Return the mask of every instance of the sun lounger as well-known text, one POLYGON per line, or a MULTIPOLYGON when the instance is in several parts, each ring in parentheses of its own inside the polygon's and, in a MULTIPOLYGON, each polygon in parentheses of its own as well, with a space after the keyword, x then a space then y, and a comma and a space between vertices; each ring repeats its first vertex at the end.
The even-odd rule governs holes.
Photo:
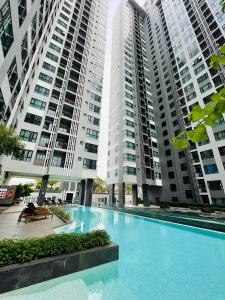
POLYGON ((40 209, 33 210, 30 208, 25 208, 21 213, 19 217, 18 222, 22 221, 21 220, 21 219, 25 219, 25 221, 32 220, 36 220, 45 218, 45 219, 49 216, 51 216, 53 219, 53 213, 51 212, 47 209, 40 209))

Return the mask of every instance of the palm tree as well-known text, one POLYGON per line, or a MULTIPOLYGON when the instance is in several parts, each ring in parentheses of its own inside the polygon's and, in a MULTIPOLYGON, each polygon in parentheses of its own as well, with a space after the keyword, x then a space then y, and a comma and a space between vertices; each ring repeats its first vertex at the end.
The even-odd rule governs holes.
POLYGON ((99 177, 96 177, 98 178, 94 180, 93 185, 93 191, 99 193, 106 193, 108 190, 106 186, 105 180, 104 180, 99 177))

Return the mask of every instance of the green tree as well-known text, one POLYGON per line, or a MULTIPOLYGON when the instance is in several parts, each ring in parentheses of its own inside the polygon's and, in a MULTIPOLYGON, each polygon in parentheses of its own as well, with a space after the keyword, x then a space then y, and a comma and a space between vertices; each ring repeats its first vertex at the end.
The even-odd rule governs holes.
POLYGON ((54 189, 52 188, 59 182, 55 180, 50 180, 49 179, 48 184, 50 187, 50 189, 54 189))
MULTIPOLYGON (((171 144, 175 146, 178 149, 185 149, 189 147, 190 141, 194 143, 203 142, 208 140, 207 130, 207 126, 212 127, 216 127, 217 123, 223 120, 223 113, 225 113, 225 88, 223 88, 218 92, 211 96, 211 102, 203 108, 198 105, 194 106, 194 107, 188 116, 189 121, 195 126, 194 130, 187 131, 183 131, 177 136, 171 140, 171 144)), ((218 70, 221 66, 225 65, 225 45, 220 48, 220 55, 213 55, 210 62, 210 66, 215 69, 218 70)), ((225 10, 225 0, 223 2, 224 8, 225 10)))
POLYGON ((15 196, 15 198, 26 197, 30 196, 30 194, 34 191, 33 186, 32 184, 19 184, 16 189, 15 196))
POLYGON ((93 191, 99 193, 103 193, 107 192, 107 188, 106 185, 105 180, 104 180, 99 177, 96 177, 98 178, 94 180, 93 185, 93 191))
POLYGON ((41 187, 42 183, 42 179, 37 179, 39 180, 36 180, 35 188, 39 190, 41 187))
POLYGON ((225 0, 220 0, 220 3, 222 7, 222 10, 225 14, 225 0))
POLYGON ((7 128, 5 125, 1 124, 0 125, 0 155, 6 155, 8 156, 13 154, 15 158, 20 159, 21 159, 23 158, 23 154, 24 146, 21 141, 18 135, 16 134, 14 129, 12 128, 7 128))
POLYGON ((128 194, 132 194, 132 186, 130 185, 126 185, 125 189, 125 193, 128 194))

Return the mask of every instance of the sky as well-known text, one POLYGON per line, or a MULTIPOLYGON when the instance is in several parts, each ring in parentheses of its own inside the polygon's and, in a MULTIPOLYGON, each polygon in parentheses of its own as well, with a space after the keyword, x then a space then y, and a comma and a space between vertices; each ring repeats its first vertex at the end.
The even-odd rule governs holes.
MULTIPOLYGON (((108 140, 108 124, 109 112, 110 90, 110 84, 111 62, 111 58, 112 36, 112 27, 113 17, 115 12, 118 7, 121 0, 108 0, 108 13, 107 36, 106 45, 105 54, 106 52, 105 59, 104 77, 103 88, 102 106, 101 121, 100 131, 99 144, 99 155, 97 173, 100 178, 106 179, 107 175, 107 156, 108 148, 107 150, 108 140)), ((136 2, 142 5, 145 0, 137 0, 136 2)))

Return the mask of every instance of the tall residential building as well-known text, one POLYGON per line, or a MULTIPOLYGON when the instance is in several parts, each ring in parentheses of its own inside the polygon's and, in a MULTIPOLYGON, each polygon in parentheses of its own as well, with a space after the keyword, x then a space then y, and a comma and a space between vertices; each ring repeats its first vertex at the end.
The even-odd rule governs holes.
MULTIPOLYGON (((219 49, 225 42, 225 15, 221 12, 220 0, 147 0, 144 6, 145 16, 143 20, 143 31, 145 35, 144 41, 146 45, 147 58, 149 69, 153 108, 155 119, 162 178, 162 195, 161 200, 172 202, 197 202, 204 203, 225 204, 225 124, 224 119, 218 120, 216 128, 207 128, 208 136, 208 142, 196 144, 191 143, 188 151, 178 151, 170 145, 170 139, 184 129, 191 130, 195 127, 187 119, 188 114, 197 103, 203 107, 211 101, 211 95, 222 88, 225 80, 224 69, 217 72, 209 66, 210 58, 213 54, 219 53, 219 49)), ((135 30, 136 24, 131 20, 130 26, 135 30)), ((127 5, 135 7, 132 1, 126 1, 127 5)), ((139 117, 139 124, 143 121, 139 117)), ((122 138, 119 143, 123 144, 122 138)))
POLYGON ((114 195, 115 185, 118 185, 119 193, 119 200, 120 204, 125 204, 125 185, 132 185, 133 195, 133 203, 137 204, 138 186, 142 187, 143 197, 146 206, 149 204, 149 199, 156 201, 160 199, 161 195, 161 175, 158 145, 151 87, 150 78, 150 72, 147 55, 146 35, 144 31, 144 21, 146 17, 146 12, 133 1, 128 1, 122 0, 114 18, 111 81, 110 118, 109 122, 108 175, 107 181, 110 186, 110 202, 114 201, 114 195))
POLYGON ((36 178, 42 176, 64 182, 64 188, 68 193, 67 197, 75 197, 76 183, 81 181, 80 188, 81 203, 84 203, 84 197, 86 192, 86 204, 90 206, 92 181, 96 176, 99 131, 101 108, 107 9, 107 0, 65 0, 61 1, 53 0, 0 0, 0 106, 1 118, 10 126, 14 127, 25 144, 24 159, 20 161, 13 158, 5 158, 2 162, 2 178, 5 183, 13 176, 20 177, 32 177, 36 178))

